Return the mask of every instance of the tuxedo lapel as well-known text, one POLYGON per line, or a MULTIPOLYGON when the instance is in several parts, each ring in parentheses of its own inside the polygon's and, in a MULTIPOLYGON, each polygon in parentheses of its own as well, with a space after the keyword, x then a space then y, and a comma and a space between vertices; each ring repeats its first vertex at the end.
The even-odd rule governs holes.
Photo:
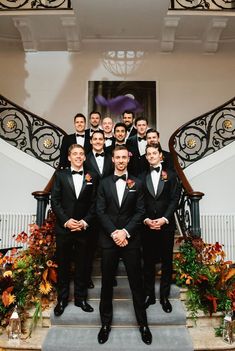
POLYGON ((156 197, 157 198, 160 196, 163 190, 164 186, 164 181, 160 178, 162 177, 160 177, 157 190, 156 197))
POLYGON ((93 166, 97 173, 101 176, 101 174, 99 168, 95 159, 95 157, 92 151, 91 155, 90 160, 93 166))
POLYGON ((155 199, 155 193, 152 180, 151 175, 151 174, 152 173, 148 172, 146 178, 146 184, 149 192, 155 199))
POLYGON ((122 206, 123 206, 124 203, 128 194, 129 190, 126 185, 124 192, 121 204, 120 208, 122 206))
POLYGON ((76 198, 76 193, 74 184, 71 172, 70 170, 67 170, 67 178, 69 185, 71 188, 71 189, 75 196, 76 198))
POLYGON ((113 197, 118 207, 120 207, 118 198, 116 184, 113 179, 113 177, 111 177, 110 185, 110 189, 113 197))

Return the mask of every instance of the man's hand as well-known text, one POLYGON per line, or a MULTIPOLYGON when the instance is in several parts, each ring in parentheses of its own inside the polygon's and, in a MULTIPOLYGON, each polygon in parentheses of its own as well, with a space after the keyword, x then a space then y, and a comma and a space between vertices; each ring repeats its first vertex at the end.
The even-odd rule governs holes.
POLYGON ((112 237, 117 246, 123 247, 127 245, 128 245, 128 240, 126 238, 126 232, 123 230, 115 230, 117 231, 113 232, 112 237))
POLYGON ((84 222, 81 220, 79 221, 72 218, 70 218, 66 223, 66 227, 72 231, 72 232, 76 231, 80 231, 84 229, 84 222))
POLYGON ((161 228, 166 222, 164 218, 159 218, 157 219, 152 220, 150 219, 145 220, 145 223, 150 229, 155 230, 161 230, 161 228))

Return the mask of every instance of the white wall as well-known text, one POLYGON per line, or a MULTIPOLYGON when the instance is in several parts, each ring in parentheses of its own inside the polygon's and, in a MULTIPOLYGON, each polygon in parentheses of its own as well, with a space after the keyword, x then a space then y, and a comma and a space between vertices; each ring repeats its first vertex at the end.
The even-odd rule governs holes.
POLYGON ((0 162, 1 166, 0 179, 0 213, 36 213, 37 202, 31 194, 33 191, 43 190, 54 172, 53 168, 43 163, 19 150, 0 139, 0 162))

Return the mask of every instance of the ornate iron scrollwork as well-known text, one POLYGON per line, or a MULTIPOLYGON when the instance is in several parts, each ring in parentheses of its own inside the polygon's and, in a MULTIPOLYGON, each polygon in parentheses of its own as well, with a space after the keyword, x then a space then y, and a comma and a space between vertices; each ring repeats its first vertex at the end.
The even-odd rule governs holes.
POLYGON ((0 96, 0 137, 7 142, 28 154, 55 168, 59 165, 60 148, 63 137, 66 133, 59 128, 10 102, 2 96, 0 96))
POLYGON ((175 136, 175 149, 181 168, 185 168, 194 162, 213 153, 214 152, 222 148, 235 140, 235 100, 232 100, 227 104, 205 115, 196 119, 185 125, 179 131, 175 136))
POLYGON ((174 9, 189 10, 195 10, 193 9, 200 10, 228 10, 235 9, 235 0, 172 0, 170 9, 174 9))
POLYGON ((69 0, 14 0, 16 1, 8 0, 0 0, 0 10, 15 10, 36 9, 59 9, 57 8, 70 9, 71 7, 71 1, 69 0))

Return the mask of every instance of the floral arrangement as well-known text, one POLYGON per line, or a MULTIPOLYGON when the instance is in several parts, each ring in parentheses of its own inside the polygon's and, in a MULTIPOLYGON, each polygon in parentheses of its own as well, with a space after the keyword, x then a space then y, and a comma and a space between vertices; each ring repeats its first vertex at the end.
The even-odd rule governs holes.
POLYGON ((128 189, 132 189, 135 185, 135 181, 131 179, 127 179, 126 184, 128 189))
POLYGON ((168 175, 166 171, 164 170, 162 170, 161 175, 161 180, 165 181, 165 183, 168 179, 168 175))
POLYGON ((176 254, 174 261, 174 265, 176 272, 176 283, 183 287, 187 287, 187 299, 186 304, 188 309, 191 313, 191 316, 196 319, 199 309, 210 315, 218 311, 225 313, 227 311, 235 310, 235 269, 231 261, 225 261, 225 253, 222 246, 217 242, 214 244, 205 244, 201 238, 188 237, 181 245, 179 249, 179 253, 176 254))
POLYGON ((27 249, 23 250, 12 249, 8 256, 0 256, 0 327, 7 327, 10 317, 15 305, 17 305, 21 321, 24 322, 27 317, 27 311, 30 307, 35 306, 35 313, 33 317, 33 323, 30 328, 30 334, 37 321, 39 315, 44 307, 48 306, 48 303, 55 298, 55 285, 57 278, 56 264, 53 262, 55 249, 54 226, 54 220, 49 218, 41 227, 35 224, 30 225, 29 235, 22 231, 16 238, 17 243, 23 243, 27 242, 27 249))

